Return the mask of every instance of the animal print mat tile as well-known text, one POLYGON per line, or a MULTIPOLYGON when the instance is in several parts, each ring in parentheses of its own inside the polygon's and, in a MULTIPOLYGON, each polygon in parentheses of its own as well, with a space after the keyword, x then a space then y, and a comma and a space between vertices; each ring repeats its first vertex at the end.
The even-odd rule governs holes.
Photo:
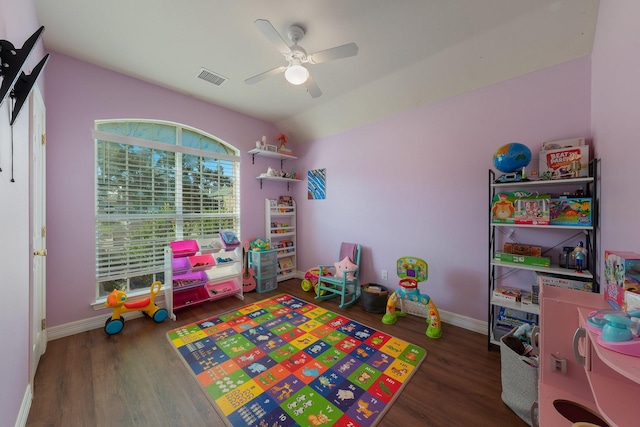
POLYGON ((284 427, 301 426, 375 426, 427 355, 424 349, 303 300, 285 294, 281 294, 222 315, 213 317, 169 331, 167 337, 230 426, 284 427))

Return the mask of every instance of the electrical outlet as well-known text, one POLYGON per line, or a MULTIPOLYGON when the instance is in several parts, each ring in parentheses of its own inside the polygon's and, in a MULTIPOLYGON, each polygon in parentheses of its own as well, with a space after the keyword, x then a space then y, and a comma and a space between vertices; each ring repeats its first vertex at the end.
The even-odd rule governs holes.
POLYGON ((387 270, 382 270, 382 278, 383 280, 387 280, 388 279, 388 275, 387 270))

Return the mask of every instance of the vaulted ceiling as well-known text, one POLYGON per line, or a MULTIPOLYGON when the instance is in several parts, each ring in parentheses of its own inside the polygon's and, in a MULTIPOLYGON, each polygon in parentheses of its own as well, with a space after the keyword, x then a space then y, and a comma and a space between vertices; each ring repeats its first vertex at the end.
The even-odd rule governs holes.
POLYGON ((271 122, 298 142, 313 140, 416 107, 586 55, 591 54, 598 10, 598 0, 190 0, 186 1, 164 0, 35 0, 40 23, 46 27, 43 37, 45 48, 271 122), (313 99, 303 86, 290 85, 281 73, 250 86, 244 80, 265 71, 287 64, 282 54, 254 25, 255 19, 267 19, 287 42, 287 30, 293 23, 301 26, 306 33, 300 44, 309 54, 351 42, 359 47, 357 56, 307 66, 322 95, 313 99), (227 80, 218 85, 197 77, 203 68, 227 80))

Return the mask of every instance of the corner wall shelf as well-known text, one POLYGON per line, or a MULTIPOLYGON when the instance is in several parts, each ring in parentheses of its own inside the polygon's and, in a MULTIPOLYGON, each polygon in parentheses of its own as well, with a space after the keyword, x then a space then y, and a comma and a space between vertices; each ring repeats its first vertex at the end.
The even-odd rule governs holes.
MULTIPOLYGON (((283 169, 283 161, 289 159, 296 160, 297 157, 290 155, 260 149, 256 148, 247 152, 252 155, 252 164, 254 164, 256 155, 280 160, 280 169, 283 169)), ((271 176, 262 175, 255 178, 260 180, 260 190, 263 186, 263 180, 270 180, 274 181, 287 182, 287 190, 290 191, 289 184, 292 182, 300 182, 300 179, 287 178, 271 176)))
POLYGON ((269 151, 255 148, 247 152, 252 155, 252 165, 255 161, 255 155, 257 155, 271 158, 280 159, 281 163, 281 169, 284 160, 289 159, 293 159, 294 161, 297 157, 276 152, 269 151))
POLYGON ((255 178, 260 180, 260 189, 262 189, 262 181, 265 180, 278 181, 283 182, 287 182, 287 190, 289 190, 289 183, 294 182, 299 182, 302 180, 298 179, 285 178, 279 177, 263 176, 259 176, 255 178))

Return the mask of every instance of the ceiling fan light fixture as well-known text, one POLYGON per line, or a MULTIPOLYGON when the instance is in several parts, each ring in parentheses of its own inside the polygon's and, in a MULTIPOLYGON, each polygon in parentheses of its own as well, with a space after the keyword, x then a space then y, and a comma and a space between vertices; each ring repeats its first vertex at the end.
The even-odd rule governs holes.
POLYGON ((285 79, 290 83, 294 85, 300 85, 304 83, 308 80, 309 76, 309 72, 306 68, 299 64, 292 64, 286 69, 285 74, 285 79))

